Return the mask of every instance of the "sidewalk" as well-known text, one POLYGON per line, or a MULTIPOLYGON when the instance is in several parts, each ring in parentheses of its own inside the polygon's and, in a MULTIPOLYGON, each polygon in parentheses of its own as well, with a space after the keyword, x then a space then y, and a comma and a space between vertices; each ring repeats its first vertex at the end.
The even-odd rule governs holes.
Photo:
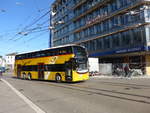
POLYGON ((145 78, 150 79, 150 76, 146 75, 147 76, 135 76, 131 77, 117 76, 112 76, 100 75, 96 75, 94 76, 90 76, 90 78, 111 78, 109 79, 115 78, 113 79, 117 78, 121 78, 121 79, 125 78, 136 79, 140 79, 145 78))
POLYGON ((26 103, 12 90, 9 86, 0 79, 0 113, 35 113, 35 111, 26 103))

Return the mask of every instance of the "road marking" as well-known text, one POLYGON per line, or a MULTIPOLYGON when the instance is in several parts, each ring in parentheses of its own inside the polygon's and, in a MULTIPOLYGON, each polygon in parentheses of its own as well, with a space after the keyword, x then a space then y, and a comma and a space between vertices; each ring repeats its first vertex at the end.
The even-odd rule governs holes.
POLYGON ((15 93, 29 105, 36 113, 47 113, 45 112, 36 105, 30 100, 21 93, 8 82, 6 80, 2 79, 1 80, 9 86, 15 93))

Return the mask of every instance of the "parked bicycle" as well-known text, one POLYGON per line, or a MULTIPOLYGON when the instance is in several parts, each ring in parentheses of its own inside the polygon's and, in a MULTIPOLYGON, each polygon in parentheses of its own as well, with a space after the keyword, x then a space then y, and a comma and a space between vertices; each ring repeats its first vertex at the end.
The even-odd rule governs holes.
POLYGON ((91 71, 89 75, 91 76, 95 76, 100 74, 100 73, 96 71, 92 71, 92 73, 91 71))
POLYGON ((142 70, 140 69, 130 69, 128 73, 126 73, 123 69, 117 68, 113 71, 113 75, 120 77, 122 76, 123 77, 132 77, 141 76, 142 74, 142 70))
POLYGON ((113 75, 118 76, 124 76, 125 73, 124 73, 123 69, 122 69, 118 67, 115 69, 114 68, 113 75))
POLYGON ((140 69, 131 69, 128 74, 127 77, 131 77, 140 76, 142 75, 142 70, 140 69))

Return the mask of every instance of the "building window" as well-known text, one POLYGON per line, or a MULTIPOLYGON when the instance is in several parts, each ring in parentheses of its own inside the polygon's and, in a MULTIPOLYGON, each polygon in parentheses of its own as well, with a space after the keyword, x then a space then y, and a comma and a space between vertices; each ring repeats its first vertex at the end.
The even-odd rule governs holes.
POLYGON ((106 49, 110 48, 110 41, 109 37, 105 37, 103 43, 104 41, 104 48, 106 49))
POLYGON ((130 35, 129 31, 121 33, 122 40, 122 44, 123 46, 127 46, 130 45, 131 39, 131 33, 130 35))
POLYGON ((116 35, 112 35, 112 46, 115 47, 119 47, 120 43, 119 35, 117 33, 116 35))
POLYGON ((90 49, 91 51, 95 51, 96 49, 96 45, 95 40, 91 40, 93 41, 90 41, 90 49))
POLYGON ((98 50, 102 49, 102 38, 98 39, 96 41, 96 49, 98 50))

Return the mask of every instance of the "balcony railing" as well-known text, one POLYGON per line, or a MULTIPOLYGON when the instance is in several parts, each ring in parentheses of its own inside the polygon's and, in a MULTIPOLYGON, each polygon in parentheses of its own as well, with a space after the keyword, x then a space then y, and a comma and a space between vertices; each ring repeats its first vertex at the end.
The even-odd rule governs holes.
POLYGON ((86 15, 90 13, 94 10, 95 10, 100 7, 105 5, 107 3, 111 1, 112 0, 103 0, 99 2, 93 6, 88 9, 90 10, 87 10, 84 12, 80 14, 76 15, 75 14, 76 17, 72 20, 75 21, 76 21, 86 15))
POLYGON ((75 9, 82 5, 83 4, 87 1, 89 0, 78 0, 78 2, 74 3, 74 5, 73 9, 75 9))
POLYGON ((104 37, 108 36, 122 32, 137 28, 138 28, 145 25, 149 25, 150 23, 144 22, 146 23, 138 23, 140 24, 135 23, 127 25, 122 26, 112 30, 111 31, 107 31, 97 34, 97 37, 96 35, 92 36, 89 36, 81 40, 78 40, 73 43, 78 44, 85 42, 90 41, 95 39, 104 37))
POLYGON ((100 16, 99 14, 96 18, 95 18, 89 21, 89 23, 87 20, 86 25, 80 26, 79 28, 75 28, 77 29, 73 32, 75 33, 85 29, 94 25, 98 23, 102 22, 115 16, 121 14, 126 13, 130 10, 139 6, 143 4, 145 4, 145 2, 141 0, 137 0, 140 2, 137 2, 137 1, 133 3, 128 5, 128 6, 121 8, 120 9, 115 11, 116 12, 113 12, 108 15, 105 14, 100 16))

